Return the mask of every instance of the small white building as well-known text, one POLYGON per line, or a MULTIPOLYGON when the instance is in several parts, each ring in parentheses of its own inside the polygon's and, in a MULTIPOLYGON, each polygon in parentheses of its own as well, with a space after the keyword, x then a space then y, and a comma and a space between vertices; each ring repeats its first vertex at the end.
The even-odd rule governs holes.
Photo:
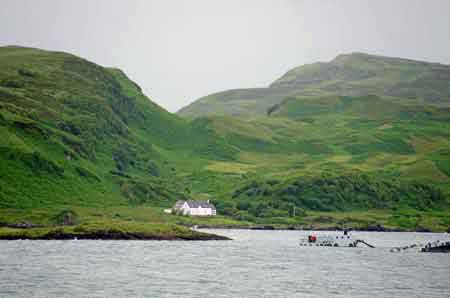
POLYGON ((216 210, 215 206, 208 201, 200 201, 186 200, 188 201, 178 200, 172 209, 172 213, 178 214, 194 216, 216 216, 216 210))

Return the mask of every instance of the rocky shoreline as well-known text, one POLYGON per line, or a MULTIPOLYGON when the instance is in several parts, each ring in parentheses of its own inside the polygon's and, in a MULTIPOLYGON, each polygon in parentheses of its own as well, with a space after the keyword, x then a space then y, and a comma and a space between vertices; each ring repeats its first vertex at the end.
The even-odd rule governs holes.
POLYGON ((231 240, 230 238, 214 234, 202 233, 198 232, 194 234, 185 236, 179 235, 148 235, 141 233, 128 233, 104 231, 97 232, 77 234, 64 232, 50 232, 46 234, 38 236, 34 236, 23 234, 0 235, 0 240, 157 240, 161 241, 165 240, 176 241, 184 240, 189 241, 198 241, 221 240, 231 240))

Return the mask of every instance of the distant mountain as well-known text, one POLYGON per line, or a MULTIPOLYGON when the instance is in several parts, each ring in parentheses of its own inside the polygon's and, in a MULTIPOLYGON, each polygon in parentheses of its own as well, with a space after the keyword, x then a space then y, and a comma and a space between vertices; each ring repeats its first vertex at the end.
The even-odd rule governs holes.
POLYGON ((393 100, 442 106, 450 106, 450 66, 441 64, 378 56, 359 53, 340 55, 328 63, 319 62, 298 67, 291 70, 266 88, 243 89, 231 90, 208 95, 181 109, 178 114, 185 117, 199 117, 207 115, 228 115, 249 118, 266 114, 269 108, 290 96, 364 96, 369 94, 392 98, 393 100))

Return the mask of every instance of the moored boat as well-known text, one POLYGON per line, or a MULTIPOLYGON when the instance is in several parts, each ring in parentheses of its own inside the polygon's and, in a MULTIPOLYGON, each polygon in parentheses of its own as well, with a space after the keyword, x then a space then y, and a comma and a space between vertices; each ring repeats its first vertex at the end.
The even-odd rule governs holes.
POLYGON ((421 252, 439 252, 450 253, 450 241, 446 242, 441 241, 437 240, 437 241, 429 243, 426 244, 421 250, 421 252))

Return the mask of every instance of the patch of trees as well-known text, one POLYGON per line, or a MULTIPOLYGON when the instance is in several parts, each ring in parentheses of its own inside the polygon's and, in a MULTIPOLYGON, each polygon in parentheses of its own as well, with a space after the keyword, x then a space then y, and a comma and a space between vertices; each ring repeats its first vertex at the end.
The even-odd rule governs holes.
POLYGON ((269 202, 268 206, 274 209, 289 210, 286 206, 281 205, 287 203, 300 209, 323 211, 338 211, 372 209, 390 209, 402 207, 407 207, 422 210, 439 208, 446 203, 445 197, 439 188, 419 182, 406 182, 390 179, 382 179, 365 175, 353 175, 309 178, 303 177, 286 183, 270 185, 266 182, 258 182, 254 181, 236 190, 232 197, 239 202, 236 207, 240 207, 255 216, 266 216, 265 208, 248 209, 248 201, 252 204, 252 208, 257 208, 255 204, 260 201, 269 202), (280 207, 273 203, 278 201, 280 207))
POLYGON ((305 211, 291 202, 281 201, 268 195, 272 193, 270 189, 280 182, 271 179, 271 181, 261 182, 254 181, 249 185, 237 190, 237 193, 241 193, 241 195, 237 196, 231 201, 214 201, 214 202, 219 214, 233 217, 234 219, 255 222, 257 218, 285 218, 301 216, 305 216, 305 211))

